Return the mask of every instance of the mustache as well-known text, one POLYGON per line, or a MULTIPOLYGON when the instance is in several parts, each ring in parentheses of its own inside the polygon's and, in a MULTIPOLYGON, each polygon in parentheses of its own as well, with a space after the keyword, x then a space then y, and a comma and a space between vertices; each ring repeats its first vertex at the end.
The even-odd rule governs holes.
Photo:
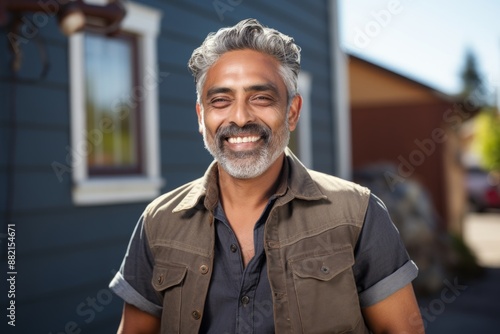
POLYGON ((251 123, 240 127, 234 124, 229 125, 224 127, 220 127, 216 132, 216 138, 217 142, 222 143, 222 141, 230 137, 241 135, 254 135, 259 136, 266 141, 271 135, 271 129, 263 125, 255 123, 251 123))

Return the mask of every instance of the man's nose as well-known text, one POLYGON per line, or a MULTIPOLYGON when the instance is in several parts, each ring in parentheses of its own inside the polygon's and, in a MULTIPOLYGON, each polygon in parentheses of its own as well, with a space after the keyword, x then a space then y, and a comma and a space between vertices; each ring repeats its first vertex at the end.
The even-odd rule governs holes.
POLYGON ((230 116, 230 121, 240 127, 242 127, 249 123, 253 122, 255 119, 254 113, 252 111, 249 105, 243 100, 239 101, 238 101, 233 105, 233 109, 230 116))

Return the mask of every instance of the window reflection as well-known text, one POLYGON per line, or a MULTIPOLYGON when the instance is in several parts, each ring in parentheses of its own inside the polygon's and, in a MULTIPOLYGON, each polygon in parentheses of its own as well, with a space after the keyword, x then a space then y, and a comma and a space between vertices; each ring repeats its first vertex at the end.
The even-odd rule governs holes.
POLYGON ((126 34, 111 37, 87 33, 85 37, 85 91, 86 117, 89 148, 88 163, 90 175, 136 173, 141 173, 139 150, 138 115, 140 104, 140 97, 133 96, 137 81, 135 61, 135 41, 134 36, 126 34))

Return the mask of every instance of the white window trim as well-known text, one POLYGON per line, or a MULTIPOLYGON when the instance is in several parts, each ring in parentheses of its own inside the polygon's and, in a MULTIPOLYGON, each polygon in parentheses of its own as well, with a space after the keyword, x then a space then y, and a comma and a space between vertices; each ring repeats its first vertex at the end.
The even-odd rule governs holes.
POLYGON ((298 77, 298 91, 302 98, 302 106, 300 115, 300 119, 297 126, 297 143, 299 155, 299 158, 304 165, 309 168, 313 169, 313 158, 311 124, 311 100, 312 78, 311 74, 301 70, 298 77))
POLYGON ((89 177, 87 161, 87 142, 92 140, 92 134, 86 134, 84 67, 84 33, 73 34, 69 39, 69 53, 71 125, 72 161, 72 178, 73 182, 72 197, 75 205, 92 205, 122 203, 150 200, 159 195, 160 189, 164 183, 160 174, 159 123, 158 108, 158 72, 157 65, 156 50, 156 40, 160 29, 161 11, 147 6, 129 2, 125 2, 127 14, 122 23, 123 30, 139 34, 138 44, 139 86, 145 89, 141 89, 142 115, 142 159, 144 167, 144 176, 136 176, 89 177))
POLYGON ((328 17, 330 22, 330 58, 331 62, 330 71, 332 100, 332 109, 333 135, 332 140, 335 148, 336 160, 336 175, 344 179, 352 180, 352 154, 351 131, 349 92, 349 83, 348 63, 347 56, 341 48, 340 43, 339 2, 335 0, 330 0, 328 17))

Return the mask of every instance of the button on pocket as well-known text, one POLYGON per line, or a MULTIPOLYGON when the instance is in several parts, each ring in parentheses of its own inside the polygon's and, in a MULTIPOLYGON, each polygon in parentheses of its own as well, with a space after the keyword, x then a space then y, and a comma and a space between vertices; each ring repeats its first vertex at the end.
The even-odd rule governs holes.
POLYGON ((162 291, 166 289, 177 285, 181 283, 186 275, 187 269, 185 266, 174 264, 159 264, 154 267, 153 271, 152 284, 156 291, 162 291))
POLYGON ((303 278, 312 278, 325 281, 329 280, 350 267, 354 264, 354 259, 350 248, 347 250, 342 250, 331 254, 298 260, 290 261, 293 273, 297 276, 303 278))

